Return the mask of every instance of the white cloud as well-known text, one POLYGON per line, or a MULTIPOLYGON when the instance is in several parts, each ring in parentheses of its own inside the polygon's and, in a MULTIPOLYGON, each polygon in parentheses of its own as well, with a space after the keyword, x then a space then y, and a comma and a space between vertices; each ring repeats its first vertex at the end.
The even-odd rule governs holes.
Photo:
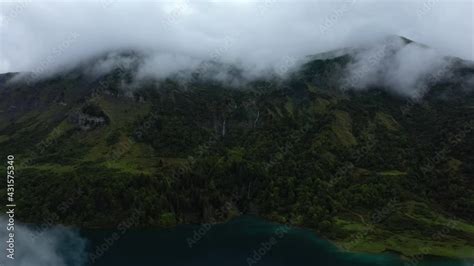
MULTIPOLYGON (((71 66, 84 59, 108 51, 122 49, 131 49, 152 54, 139 74, 143 76, 155 75, 164 76, 176 71, 188 69, 197 65, 203 60, 212 60, 244 66, 249 74, 281 69, 287 57, 297 61, 305 56, 339 48, 355 46, 373 42, 382 36, 389 34, 402 35, 419 42, 430 45, 441 53, 473 60, 472 48, 473 42, 472 1, 427 0, 423 1, 369 1, 359 0, 337 1, 282 1, 274 0, 252 1, 126 1, 116 0, 84 1, 20 1, 0 4, 3 21, 0 25, 0 72, 15 71, 32 71, 46 73, 71 66), (71 34, 78 37, 71 41, 71 34)), ((411 47, 400 54, 399 68, 393 77, 430 70, 429 68, 417 69, 424 64, 429 66, 431 54, 415 54, 411 47), (420 60, 414 60, 416 56, 421 56, 420 60), (413 69, 401 67, 410 65, 413 69)), ((408 84, 414 82, 415 77, 404 79, 408 84)))
POLYGON ((397 37, 388 37, 376 42, 372 46, 359 48, 354 53, 354 61, 348 64, 346 68, 347 72, 343 81, 343 85, 347 88, 363 89, 369 87, 374 87, 379 86, 397 91, 399 94, 412 97, 421 97, 427 88, 425 86, 430 79, 430 75, 436 73, 441 70, 449 68, 451 61, 437 51, 429 47, 415 43, 410 43, 406 44, 403 40, 397 37))
MULTIPOLYGON (((4 254, 0 258, 0 263, 4 265, 29 266, 55 266, 78 265, 84 265, 87 258, 85 250, 86 240, 80 237, 76 231, 60 226, 40 228, 40 230, 33 230, 32 228, 15 223, 15 237, 14 241, 15 255, 14 260, 7 258, 4 254)), ((0 224, 3 228, 0 231, 0 239, 2 239, 1 247, 3 252, 6 252, 8 235, 9 231, 5 230, 7 223, 6 217, 2 216, 0 219, 0 224)))

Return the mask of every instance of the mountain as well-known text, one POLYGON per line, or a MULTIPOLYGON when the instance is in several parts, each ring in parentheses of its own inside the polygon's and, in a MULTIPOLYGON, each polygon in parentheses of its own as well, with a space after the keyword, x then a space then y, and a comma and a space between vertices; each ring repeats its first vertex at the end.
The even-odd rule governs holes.
MULTIPOLYGON (((135 82, 145 55, 130 51, 105 54, 46 78, 34 80, 29 73, 12 73, 0 75, 0 148, 3 156, 14 153, 17 165, 17 213, 23 222, 63 224, 89 228, 111 228, 138 212, 141 227, 167 227, 179 224, 220 222, 240 214, 252 214, 277 222, 306 227, 350 250, 377 252, 389 250, 409 256, 424 254, 453 257, 473 257, 474 251, 474 137, 474 95, 472 84, 474 69, 472 62, 450 57, 442 71, 418 77, 412 90, 425 83, 423 93, 412 98, 384 79, 393 68, 380 68, 388 64, 397 65, 399 51, 411 45, 418 45, 417 50, 429 48, 401 38, 403 44, 383 48, 394 49, 380 57, 374 66, 375 83, 340 83, 367 52, 366 48, 350 48, 312 56, 300 67, 283 78, 275 75, 244 82, 243 69, 212 61, 205 62, 197 69, 156 80, 148 79, 135 82)), ((5 197, 6 190, 2 187, 0 196, 5 197)))

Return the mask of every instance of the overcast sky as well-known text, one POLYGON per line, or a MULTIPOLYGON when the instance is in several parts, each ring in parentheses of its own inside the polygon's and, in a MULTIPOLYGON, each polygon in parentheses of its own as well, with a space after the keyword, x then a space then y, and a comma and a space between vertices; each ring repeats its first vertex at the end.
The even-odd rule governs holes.
POLYGON ((201 1, 197 0, 181 1, 125 1, 117 0, 81 1, 26 1, 1 2, 0 25, 1 42, 0 53, 0 73, 12 71, 30 71, 40 68, 51 69, 73 64, 83 59, 104 51, 127 48, 157 52, 169 62, 184 65, 210 58, 233 62, 239 62, 250 67, 260 68, 286 60, 338 48, 360 44, 386 34, 398 34, 431 46, 443 53, 473 60, 473 42, 473 1, 444 1, 440 0, 418 1, 286 1, 269 0, 261 1, 201 1))

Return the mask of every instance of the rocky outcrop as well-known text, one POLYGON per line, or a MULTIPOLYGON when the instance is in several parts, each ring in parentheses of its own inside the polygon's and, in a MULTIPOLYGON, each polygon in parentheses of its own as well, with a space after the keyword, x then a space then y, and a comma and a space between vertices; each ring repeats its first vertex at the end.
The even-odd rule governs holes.
POLYGON ((105 114, 99 106, 91 104, 85 106, 79 111, 73 113, 70 117, 70 121, 76 126, 80 129, 84 131, 93 130, 93 129, 107 125, 110 121, 109 117, 105 114))

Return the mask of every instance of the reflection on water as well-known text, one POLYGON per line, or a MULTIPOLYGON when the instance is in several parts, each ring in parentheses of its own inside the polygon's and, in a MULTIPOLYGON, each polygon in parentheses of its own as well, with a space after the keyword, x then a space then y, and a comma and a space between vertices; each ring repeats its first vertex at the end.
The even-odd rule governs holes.
MULTIPOLYGON (((167 266, 250 266, 254 265, 263 266, 354 266, 385 265, 389 266, 408 265, 394 254, 383 254, 373 255, 342 252, 328 242, 317 237, 312 232, 274 224, 250 217, 242 217, 225 224, 194 226, 182 226, 167 230, 85 230, 80 232, 62 227, 52 227, 44 226, 40 228, 17 226, 15 231, 18 232, 15 263, 8 262, 3 256, 0 260, 1 264, 28 266, 81 266, 85 265, 134 266, 162 265, 167 266)), ((471 266, 473 262, 435 259, 415 264, 422 266, 471 266)), ((0 230, 2 241, 6 238, 6 230, 0 230)), ((2 226, 6 223, 3 218, 2 226)))

